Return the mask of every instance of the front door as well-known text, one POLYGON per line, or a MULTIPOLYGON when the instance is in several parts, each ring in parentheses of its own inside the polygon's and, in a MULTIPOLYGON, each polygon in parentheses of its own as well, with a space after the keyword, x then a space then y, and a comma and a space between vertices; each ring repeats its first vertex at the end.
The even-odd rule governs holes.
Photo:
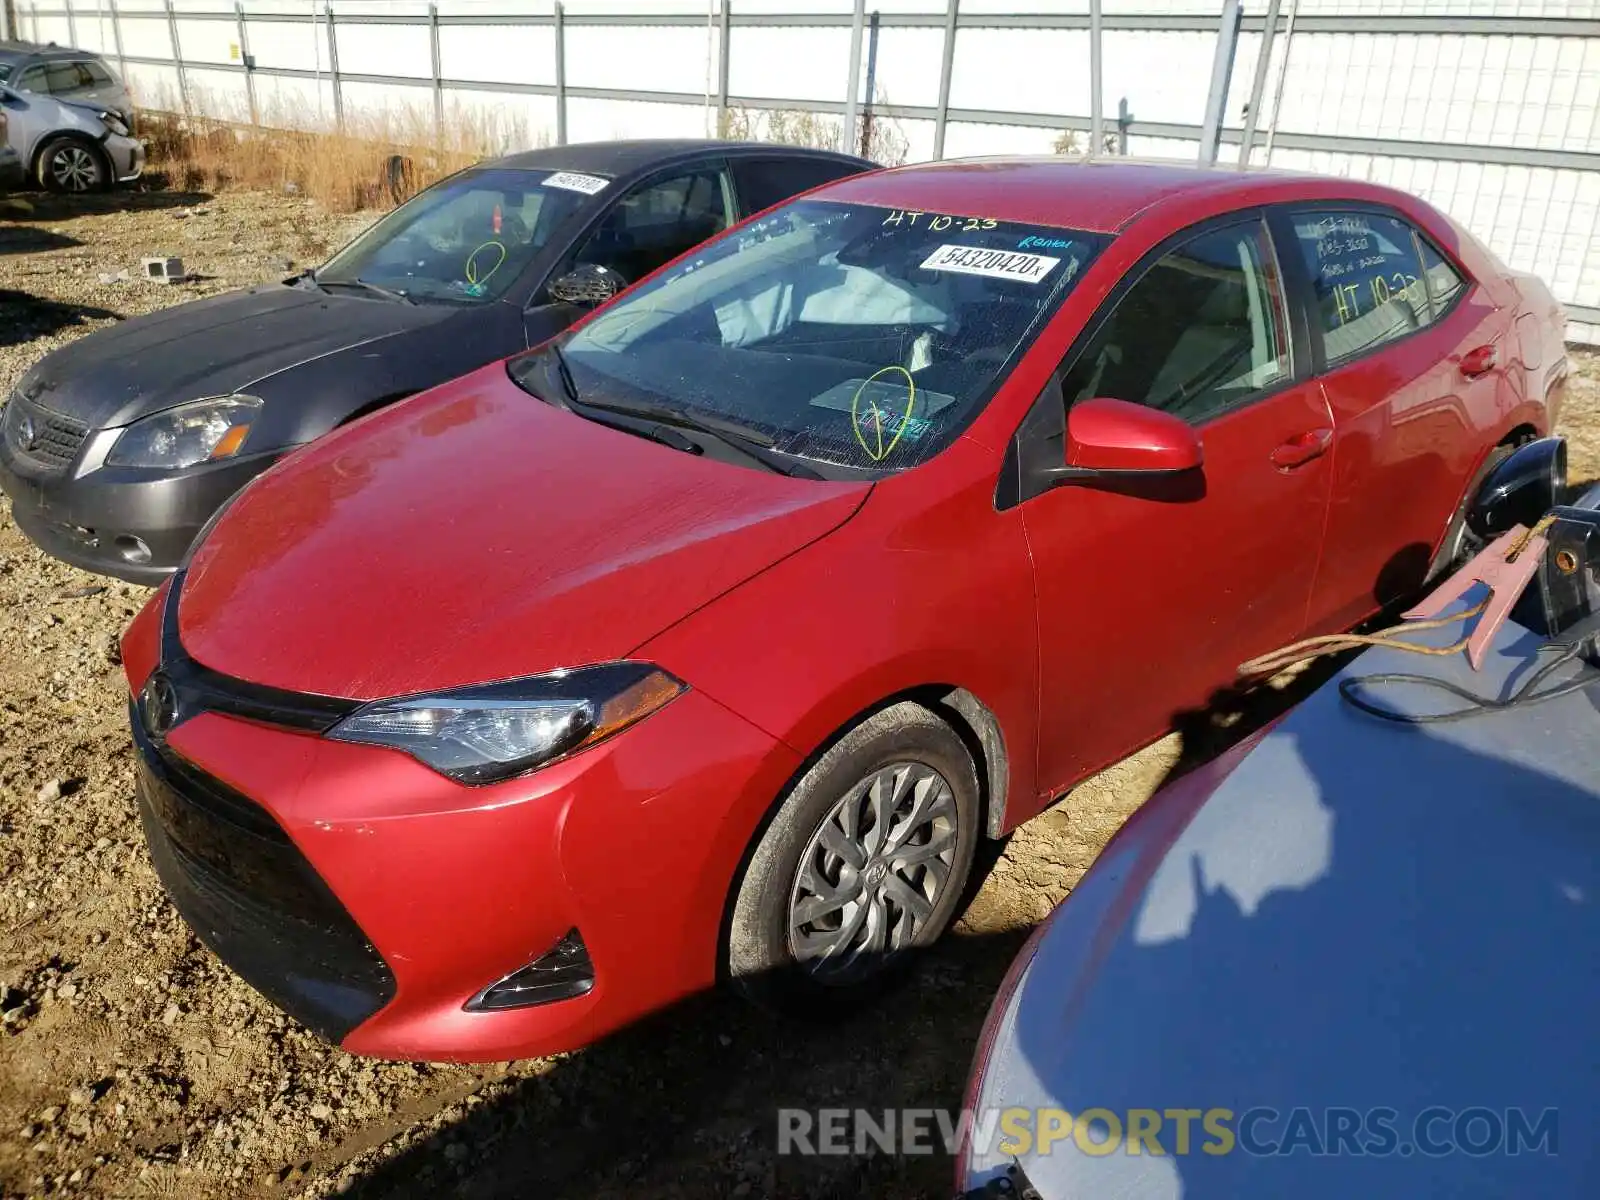
POLYGON ((1035 570, 1041 663, 1039 780, 1050 793, 1059 790, 1157 737, 1184 711, 1204 706, 1215 691, 1234 682, 1238 663, 1302 635, 1329 502, 1332 416, 1290 329, 1281 274, 1266 225, 1258 215, 1206 226, 1153 252, 1113 294, 1040 403, 1070 406, 1092 397, 1113 397, 1179 414, 1198 428, 1205 454, 1200 477, 1175 491, 1076 485, 1057 486, 1023 501, 1023 516, 1035 570))

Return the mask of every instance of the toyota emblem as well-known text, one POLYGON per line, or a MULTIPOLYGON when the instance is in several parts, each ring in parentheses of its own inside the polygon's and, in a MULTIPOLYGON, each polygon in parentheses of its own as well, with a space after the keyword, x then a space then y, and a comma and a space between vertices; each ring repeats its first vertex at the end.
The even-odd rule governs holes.
POLYGON ((152 676, 143 689, 141 699, 141 709, 144 726, 152 738, 162 739, 180 720, 180 702, 176 688, 165 674, 158 672, 152 676))
POLYGON ((34 420, 30 414, 22 413, 19 418, 17 428, 19 448, 24 451, 30 451, 35 448, 37 441, 37 432, 34 420))

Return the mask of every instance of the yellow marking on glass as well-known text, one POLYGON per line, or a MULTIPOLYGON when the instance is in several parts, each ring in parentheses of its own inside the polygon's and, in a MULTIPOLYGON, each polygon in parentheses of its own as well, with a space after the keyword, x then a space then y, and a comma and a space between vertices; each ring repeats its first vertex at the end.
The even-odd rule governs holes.
POLYGON ((907 428, 913 412, 916 395, 914 379, 908 369, 897 364, 881 368, 865 379, 858 387, 852 397, 850 408, 851 422, 856 438, 868 456, 875 462, 880 462, 892 452, 907 428), (904 375, 908 386, 908 399, 905 411, 898 428, 886 447, 883 441, 884 424, 882 418, 882 410, 873 405, 871 410, 875 416, 876 436, 876 450, 868 444, 860 429, 859 402, 862 394, 868 386, 884 374, 896 371, 904 375))
POLYGON ((469 254, 464 267, 464 275, 468 284, 472 286, 486 285, 488 281, 506 261, 509 253, 502 242, 491 240, 480 245, 469 254), (489 248, 498 249, 499 257, 491 268, 480 276, 477 261, 480 254, 489 248))

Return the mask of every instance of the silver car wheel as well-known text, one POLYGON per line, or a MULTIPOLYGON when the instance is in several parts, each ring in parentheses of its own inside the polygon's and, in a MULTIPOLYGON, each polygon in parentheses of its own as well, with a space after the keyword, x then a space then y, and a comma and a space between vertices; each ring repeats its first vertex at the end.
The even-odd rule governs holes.
POLYGON ((820 983, 851 983, 882 968, 887 957, 912 945, 945 894, 958 842, 958 812, 951 786, 939 772, 922 763, 902 762, 883 767, 851 788, 822 821, 802 854, 789 901, 788 937, 791 954, 820 983))
POLYGON ((98 166, 91 152, 82 146, 69 145, 55 152, 50 163, 51 175, 64 191, 85 192, 93 189, 98 181, 98 166))

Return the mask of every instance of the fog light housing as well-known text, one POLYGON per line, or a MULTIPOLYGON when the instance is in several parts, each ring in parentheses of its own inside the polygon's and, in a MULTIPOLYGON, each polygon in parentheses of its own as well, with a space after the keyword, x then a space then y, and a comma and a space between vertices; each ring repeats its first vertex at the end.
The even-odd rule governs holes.
POLYGON ((572 929, 553 948, 532 962, 486 988, 471 999, 465 1006, 468 1011, 493 1011, 534 1006, 579 997, 592 990, 595 980, 593 964, 579 931, 572 929))

